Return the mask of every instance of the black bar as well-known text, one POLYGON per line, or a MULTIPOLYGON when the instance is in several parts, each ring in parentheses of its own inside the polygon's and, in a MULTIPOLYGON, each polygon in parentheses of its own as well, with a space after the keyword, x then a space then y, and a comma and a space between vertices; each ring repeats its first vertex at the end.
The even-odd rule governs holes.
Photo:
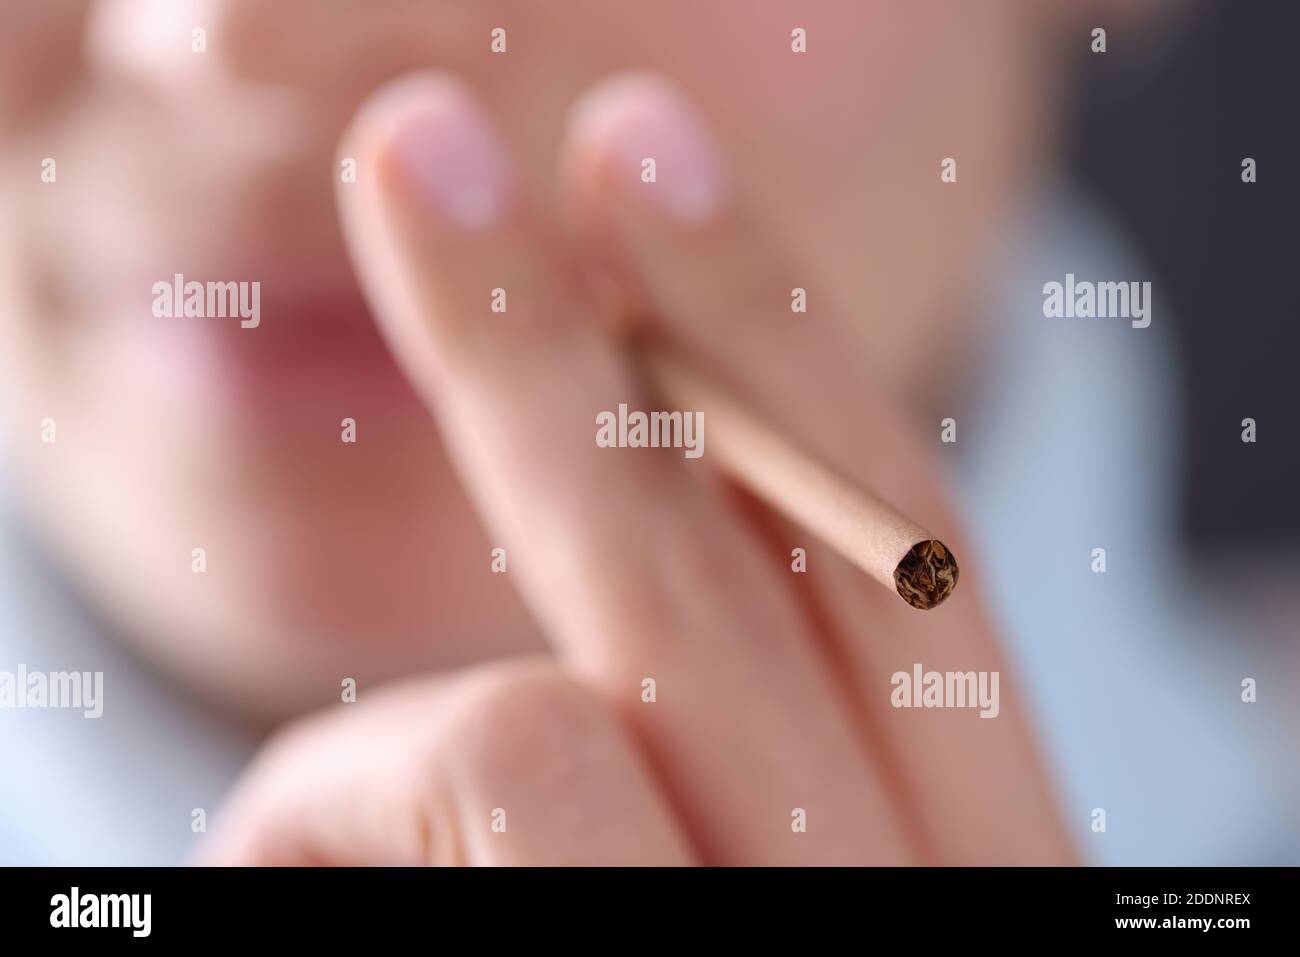
POLYGON ((982 951, 1003 942, 1098 940, 1176 947, 1212 941, 1216 948, 1294 934, 1295 870, 1278 868, 1024 869, 792 869, 574 870, 13 868, 0 870, 0 932, 6 942, 67 943, 71 934, 82 947, 114 942, 228 944, 271 943, 377 946, 417 943, 422 949, 469 949, 517 935, 537 946, 587 942, 606 952, 640 941, 679 945, 711 938, 772 943, 788 934, 828 943, 842 937, 863 947, 905 935, 923 952, 938 941, 961 941, 982 951), (80 906, 79 921, 117 918, 118 927, 51 926, 53 922, 69 923, 74 886, 80 906), (144 900, 100 895, 148 895, 148 935, 144 936, 144 900))

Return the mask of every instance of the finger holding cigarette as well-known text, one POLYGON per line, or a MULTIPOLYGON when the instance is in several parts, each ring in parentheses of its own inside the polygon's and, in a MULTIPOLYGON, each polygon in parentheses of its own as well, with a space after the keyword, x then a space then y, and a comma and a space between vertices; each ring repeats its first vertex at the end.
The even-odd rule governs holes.
POLYGON ((950 544, 969 554, 932 448, 915 418, 914 383, 892 381, 854 312, 873 308, 871 297, 845 278, 854 270, 872 270, 871 260, 853 248, 837 263, 801 263, 799 223, 766 185, 741 179, 760 165, 750 156, 725 156, 711 129, 734 119, 690 100, 663 78, 623 74, 600 83, 572 113, 563 161, 569 208, 589 261, 601 263, 605 279, 593 283, 629 322, 640 343, 671 344, 672 358, 643 357, 661 402, 705 412, 708 440, 704 460, 718 465, 767 504, 766 526, 787 543, 807 529, 827 543, 814 573, 789 577, 823 626, 819 639, 872 739, 880 746, 934 863, 1058 863, 1072 858, 1017 695, 1004 683, 1003 708, 996 721, 965 721, 955 712, 932 712, 923 719, 895 709, 887 692, 892 673, 933 662, 964 671, 999 671, 1005 667, 1001 646, 975 577, 954 593, 958 572, 950 544), (642 157, 656 158, 657 182, 641 181, 642 157), (912 607, 931 607, 946 601, 940 614, 917 615, 912 607), (889 590, 862 585, 863 569, 889 590), (996 786, 990 786, 989 767, 998 768, 996 786))
POLYGON ((825 384, 799 377, 837 351, 836 328, 790 312, 790 292, 805 293, 798 276, 804 272, 779 251, 729 179, 709 137, 674 90, 657 77, 633 74, 607 81, 572 108, 564 168, 569 199, 586 250, 603 275, 591 284, 603 295, 615 329, 654 343, 673 342, 673 353, 654 345, 645 363, 665 400, 682 409, 710 407, 710 443, 717 465, 780 513, 818 536, 915 609, 934 609, 952 593, 959 573, 952 550, 898 508, 791 438, 794 433, 720 385, 718 372, 752 388, 755 373, 777 373, 769 380, 773 390, 818 404, 825 384), (643 155, 657 158, 658 179, 645 185, 632 175, 638 167, 632 160, 643 155), (688 355, 720 359, 707 373, 682 361, 688 355))
MULTIPOLYGON (((637 368, 572 287, 571 274, 544 222, 521 195, 503 134, 467 86, 444 74, 421 74, 395 81, 368 100, 339 150, 371 173, 337 192, 348 246, 377 318, 404 370, 439 424, 443 441, 491 537, 511 549, 509 587, 517 588, 567 673, 598 693, 630 727, 655 776, 647 808, 672 807, 693 852, 706 862, 745 864, 909 863, 912 859, 901 814, 820 654, 812 623, 781 575, 766 559, 755 531, 712 482, 700 481, 681 457, 611 453, 592 440, 592 415, 619 403, 651 401, 637 368), (512 290, 509 314, 487 316, 484 293, 499 284, 512 290), (798 834, 788 825, 794 807, 817 808, 819 828, 798 834), (640 696, 647 683, 664 691, 652 705, 640 696)), ((573 776, 565 745, 541 755, 573 776)), ((571 719, 542 718, 564 735, 571 719)), ((519 802, 521 807, 549 800, 541 794, 519 802)))

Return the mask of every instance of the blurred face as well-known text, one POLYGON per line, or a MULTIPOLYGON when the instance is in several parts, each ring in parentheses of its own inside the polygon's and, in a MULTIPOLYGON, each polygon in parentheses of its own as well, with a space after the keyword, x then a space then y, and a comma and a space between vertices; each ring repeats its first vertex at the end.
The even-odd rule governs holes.
POLYGON ((712 122, 740 179, 789 253, 800 260, 819 304, 852 329, 864 371, 916 384, 940 381, 961 340, 956 321, 979 273, 995 219, 1025 177, 1045 82, 1034 62, 1044 37, 1036 2, 823 2, 806 11, 774 4, 616 3, 517 4, 290 0, 14 2, 4 4, 4 182, 0 282, 9 461, 16 464, 27 511, 76 580, 126 636, 206 692, 259 712, 287 711, 334 696, 344 675, 366 682, 542 645, 506 581, 490 572, 491 543, 461 493, 430 419, 401 376, 369 318, 344 255, 333 204, 337 138, 359 103, 380 83, 413 68, 447 67, 475 84, 509 132, 521 175, 542 206, 552 208, 555 158, 568 105, 591 82, 622 68, 658 70, 680 86, 712 122), (261 282, 260 325, 245 330, 237 320, 156 318, 153 285, 185 280, 261 282), (958 159, 958 184, 940 183, 942 158, 958 159), (807 30, 807 55, 790 52, 793 28, 807 30), (489 51, 492 28, 507 29, 507 52, 489 51), (40 182, 43 159, 56 161, 56 182, 40 182), (39 441, 44 419, 54 419, 57 441, 39 441), (344 419, 356 421, 356 443, 343 442, 344 419), (192 50, 194 28, 204 29, 205 52, 192 50))

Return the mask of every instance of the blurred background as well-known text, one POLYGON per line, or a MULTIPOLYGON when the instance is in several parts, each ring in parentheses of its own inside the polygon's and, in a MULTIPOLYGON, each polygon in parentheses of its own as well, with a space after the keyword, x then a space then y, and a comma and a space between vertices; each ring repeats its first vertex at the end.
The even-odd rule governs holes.
POLYGON ((1067 161, 1082 187, 1124 228, 1159 275, 1168 300, 1177 313, 1177 374, 1186 414, 1178 514, 1182 533, 1196 558, 1212 566, 1210 573, 1230 573, 1233 556, 1267 549, 1279 563, 1294 565, 1300 519, 1300 406, 1293 389, 1295 355, 1300 342, 1294 281, 1300 182, 1291 172, 1300 160, 1300 126, 1285 120, 1300 94, 1300 63, 1290 52, 1290 38, 1300 26, 1300 7, 1290 3, 1181 3, 1194 15, 1170 18, 1167 36, 1154 55, 1137 28, 1119 26, 1107 61, 1085 53, 1077 57, 1067 161), (1268 439, 1251 447, 1232 438, 1251 409, 1268 411, 1268 439), (1274 169, 1248 189, 1222 173, 1248 155, 1274 169))

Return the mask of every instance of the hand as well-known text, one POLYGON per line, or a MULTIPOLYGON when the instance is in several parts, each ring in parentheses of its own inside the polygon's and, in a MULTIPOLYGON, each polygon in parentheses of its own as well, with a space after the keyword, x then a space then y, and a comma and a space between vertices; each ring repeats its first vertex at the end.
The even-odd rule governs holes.
POLYGON ((362 703, 295 728, 271 744, 244 781, 214 836, 208 859, 228 863, 681 863, 740 864, 1067 863, 1071 857, 1027 737, 1020 697, 1004 676, 998 717, 983 721, 971 710, 895 710, 889 676, 922 661, 927 670, 1004 671, 968 562, 956 595, 935 613, 914 612, 829 551, 706 473, 709 455, 692 462, 674 450, 601 449, 594 442, 598 411, 661 408, 601 309, 618 300, 653 318, 640 332, 673 340, 757 399, 777 422, 967 554, 929 461, 901 410, 856 371, 852 323, 832 318, 831 293, 813 289, 807 316, 789 311, 799 269, 757 219, 690 110, 663 84, 642 78, 609 82, 581 103, 563 149, 567 203, 587 244, 573 248, 528 204, 498 130, 466 88, 446 76, 414 75, 369 100, 345 138, 344 154, 359 158, 359 182, 338 187, 345 235, 369 299, 395 354, 436 418, 465 487, 509 561, 509 578, 556 649, 560 663, 497 664, 366 694, 362 703), (788 556, 795 545, 808 549, 808 573, 792 573, 788 556), (644 156, 658 157, 658 181, 640 181, 644 156), (507 312, 489 310, 494 288, 507 290, 507 312), (654 679, 655 701, 643 700, 644 680, 654 679))

